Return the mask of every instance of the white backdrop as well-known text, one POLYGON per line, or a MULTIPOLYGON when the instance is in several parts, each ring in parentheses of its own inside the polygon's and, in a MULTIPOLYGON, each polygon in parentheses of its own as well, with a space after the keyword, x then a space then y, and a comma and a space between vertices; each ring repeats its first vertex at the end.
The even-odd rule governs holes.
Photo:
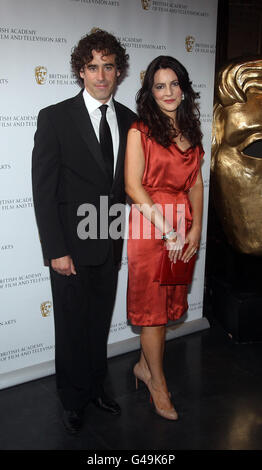
MULTIPOLYGON (((97 27, 105 29, 119 37, 130 56, 129 74, 117 91, 115 99, 135 110, 135 95, 141 85, 140 76, 152 59, 159 55, 172 55, 184 64, 188 70, 195 90, 201 93, 200 105, 205 154, 203 173, 205 188, 205 203, 202 242, 193 282, 189 295, 189 309, 185 318, 186 324, 202 318, 205 255, 212 117, 217 4, 217 0, 185 0, 182 4, 169 0, 113 0, 0 0, 0 181, 0 297, 1 301, 0 320, 0 389, 5 387, 54 372, 54 341, 52 300, 48 268, 44 266, 32 202, 31 177, 31 155, 38 111, 42 108, 77 94, 79 90, 69 66, 71 50, 83 35, 97 27), (37 79, 35 68, 41 66, 42 84, 37 79)), ((113 351, 116 344, 120 345, 118 352, 130 350, 130 342, 138 336, 126 322, 127 255, 125 247, 109 341, 113 351)))

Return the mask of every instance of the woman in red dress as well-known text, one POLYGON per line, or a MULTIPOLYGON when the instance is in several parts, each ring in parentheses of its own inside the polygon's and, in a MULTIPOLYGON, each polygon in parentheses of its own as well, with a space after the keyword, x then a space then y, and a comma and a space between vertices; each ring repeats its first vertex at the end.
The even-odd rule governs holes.
POLYGON ((167 321, 179 319, 187 311, 187 285, 161 285, 154 279, 165 244, 169 251, 169 259, 175 263, 179 258, 186 263, 195 254, 199 247, 202 221, 203 187, 200 165, 204 152, 201 143, 202 134, 200 129, 199 112, 196 102, 198 94, 193 91, 187 71, 181 63, 169 56, 159 56, 151 62, 146 71, 142 87, 137 96, 137 104, 139 120, 133 124, 128 134, 125 168, 125 177, 126 191, 133 201, 129 223, 128 256, 129 275, 128 282, 128 318, 132 324, 141 326, 141 354, 139 362, 134 366, 134 377, 141 380, 147 385, 157 413, 167 419, 176 420, 178 415, 171 400, 163 369, 163 356, 167 321), (184 238, 177 226, 178 219, 184 223, 184 238), (184 243, 188 244, 187 249, 182 253, 184 243), (182 218, 176 216, 182 213, 182 218))

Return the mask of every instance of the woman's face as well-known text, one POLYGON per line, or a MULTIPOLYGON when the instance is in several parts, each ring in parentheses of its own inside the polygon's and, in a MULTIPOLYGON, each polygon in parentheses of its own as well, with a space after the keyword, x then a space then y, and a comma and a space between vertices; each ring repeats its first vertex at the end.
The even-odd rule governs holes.
POLYGON ((176 114, 176 111, 181 102, 182 98, 182 91, 179 84, 178 78, 175 72, 169 68, 164 69, 160 69, 155 73, 154 78, 154 83, 152 89, 152 93, 157 104, 162 111, 170 117, 174 118, 176 114))

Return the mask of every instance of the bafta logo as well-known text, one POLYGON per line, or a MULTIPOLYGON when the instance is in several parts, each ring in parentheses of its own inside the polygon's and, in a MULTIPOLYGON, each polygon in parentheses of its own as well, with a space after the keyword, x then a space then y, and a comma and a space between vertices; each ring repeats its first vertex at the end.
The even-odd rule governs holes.
POLYGON ((101 31, 101 28, 97 27, 93 27, 90 31, 91 32, 88 34, 93 34, 99 31, 101 31))
POLYGON ((143 85, 143 83, 146 71, 144 70, 140 72, 140 77, 141 85, 143 85))
POLYGON ((35 77, 37 84, 41 85, 45 84, 47 77, 47 68, 43 66, 38 66, 36 67, 35 68, 35 77))
POLYGON ((141 0, 141 3, 144 10, 149 10, 151 2, 151 0, 141 0))
POLYGON ((195 41, 195 38, 194 37, 189 35, 185 39, 185 45, 187 52, 191 52, 193 49, 195 41))
POLYGON ((46 317, 50 316, 52 307, 52 303, 50 301, 46 301, 42 303, 41 302, 40 308, 42 317, 46 317))

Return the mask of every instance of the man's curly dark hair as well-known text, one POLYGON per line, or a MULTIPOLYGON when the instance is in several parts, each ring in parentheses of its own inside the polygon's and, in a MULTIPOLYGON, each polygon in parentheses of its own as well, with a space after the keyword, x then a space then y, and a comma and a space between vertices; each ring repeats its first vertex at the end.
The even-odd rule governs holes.
POLYGON ((93 60, 92 50, 99 52, 103 52, 105 56, 115 54, 117 70, 120 72, 121 77, 127 69, 129 56, 124 48, 116 37, 106 31, 98 29, 96 31, 86 35, 80 39, 79 43, 73 49, 71 56, 71 62, 72 70, 79 82, 80 86, 83 86, 83 80, 80 76, 80 72, 86 64, 93 60))

